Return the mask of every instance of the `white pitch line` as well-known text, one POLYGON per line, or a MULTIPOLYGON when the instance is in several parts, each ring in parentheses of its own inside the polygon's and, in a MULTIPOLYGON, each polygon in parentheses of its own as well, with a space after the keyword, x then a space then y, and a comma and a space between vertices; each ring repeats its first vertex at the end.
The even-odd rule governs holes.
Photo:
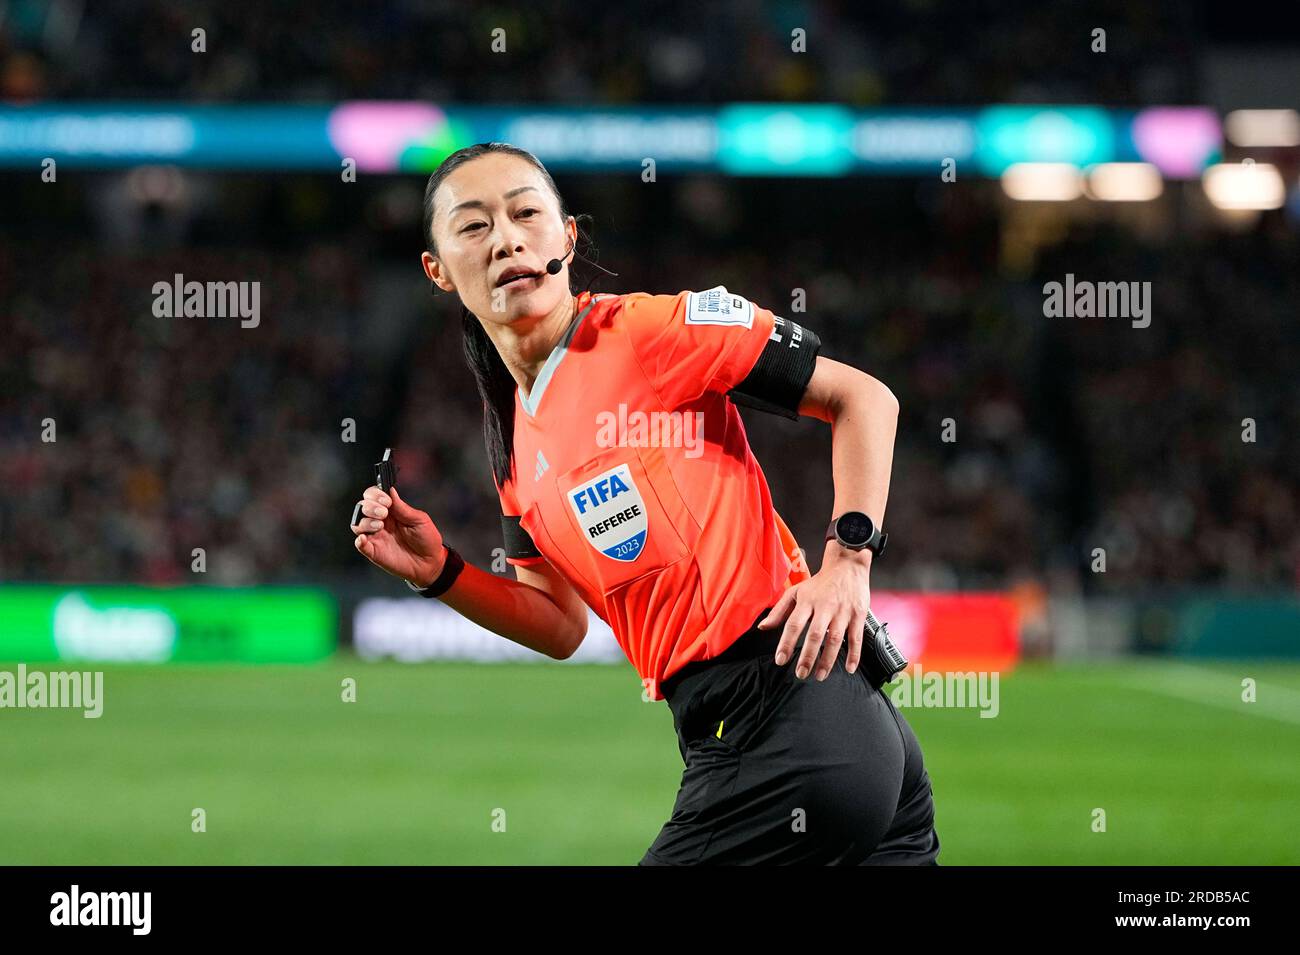
POLYGON ((1240 700, 1241 678, 1249 677, 1250 664, 1243 662, 1240 676, 1230 676, 1219 670, 1211 671, 1187 664, 1169 663, 1150 666, 1150 679, 1134 677, 1124 681, 1127 685, 1155 693, 1225 709, 1244 715, 1261 716, 1300 726, 1300 692, 1290 689, 1256 681, 1256 702, 1248 703, 1240 700))

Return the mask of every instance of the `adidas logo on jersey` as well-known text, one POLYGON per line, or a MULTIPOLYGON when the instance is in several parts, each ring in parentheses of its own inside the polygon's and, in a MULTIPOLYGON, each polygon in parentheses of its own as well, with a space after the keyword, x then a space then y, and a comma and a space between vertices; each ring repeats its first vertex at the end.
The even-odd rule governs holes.
POLYGON ((549 468, 549 464, 544 457, 540 449, 537 451, 537 457, 535 477, 535 481, 540 481, 542 476, 549 468))

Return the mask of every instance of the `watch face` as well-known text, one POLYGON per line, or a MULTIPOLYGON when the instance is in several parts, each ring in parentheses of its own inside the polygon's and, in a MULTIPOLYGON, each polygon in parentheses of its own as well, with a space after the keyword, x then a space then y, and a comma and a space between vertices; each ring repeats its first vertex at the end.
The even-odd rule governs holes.
POLYGON ((836 525, 837 534, 848 546, 862 547, 869 541, 874 531, 874 524, 867 515, 856 512, 849 512, 839 518, 836 525))

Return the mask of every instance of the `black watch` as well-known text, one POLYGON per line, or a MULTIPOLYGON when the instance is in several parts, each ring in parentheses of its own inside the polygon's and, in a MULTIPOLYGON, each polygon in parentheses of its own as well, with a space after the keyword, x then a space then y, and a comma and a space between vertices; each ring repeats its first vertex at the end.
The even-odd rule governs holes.
POLYGON ((457 552, 444 542, 446 555, 441 573, 428 587, 420 588, 410 581, 406 581, 408 587, 423 597, 432 598, 439 597, 451 587, 465 566, 465 562, 457 552))
POLYGON ((889 534, 881 531, 867 514, 855 511, 849 511, 832 520, 826 532, 826 541, 837 540, 842 546, 855 551, 869 548, 877 558, 883 555, 889 534))

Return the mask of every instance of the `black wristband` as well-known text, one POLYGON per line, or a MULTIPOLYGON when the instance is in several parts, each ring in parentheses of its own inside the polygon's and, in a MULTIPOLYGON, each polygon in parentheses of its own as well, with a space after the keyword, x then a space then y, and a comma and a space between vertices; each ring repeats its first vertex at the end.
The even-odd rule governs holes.
POLYGON ((525 559, 541 556, 528 532, 522 528, 520 515, 503 515, 501 519, 503 532, 503 539, 505 546, 505 554, 506 558, 525 559))
POLYGON ((439 576, 427 588, 420 588, 406 580, 408 586, 423 597, 430 598, 439 597, 451 587, 465 567, 465 563, 459 554, 449 545, 444 542, 446 557, 443 568, 439 576))

